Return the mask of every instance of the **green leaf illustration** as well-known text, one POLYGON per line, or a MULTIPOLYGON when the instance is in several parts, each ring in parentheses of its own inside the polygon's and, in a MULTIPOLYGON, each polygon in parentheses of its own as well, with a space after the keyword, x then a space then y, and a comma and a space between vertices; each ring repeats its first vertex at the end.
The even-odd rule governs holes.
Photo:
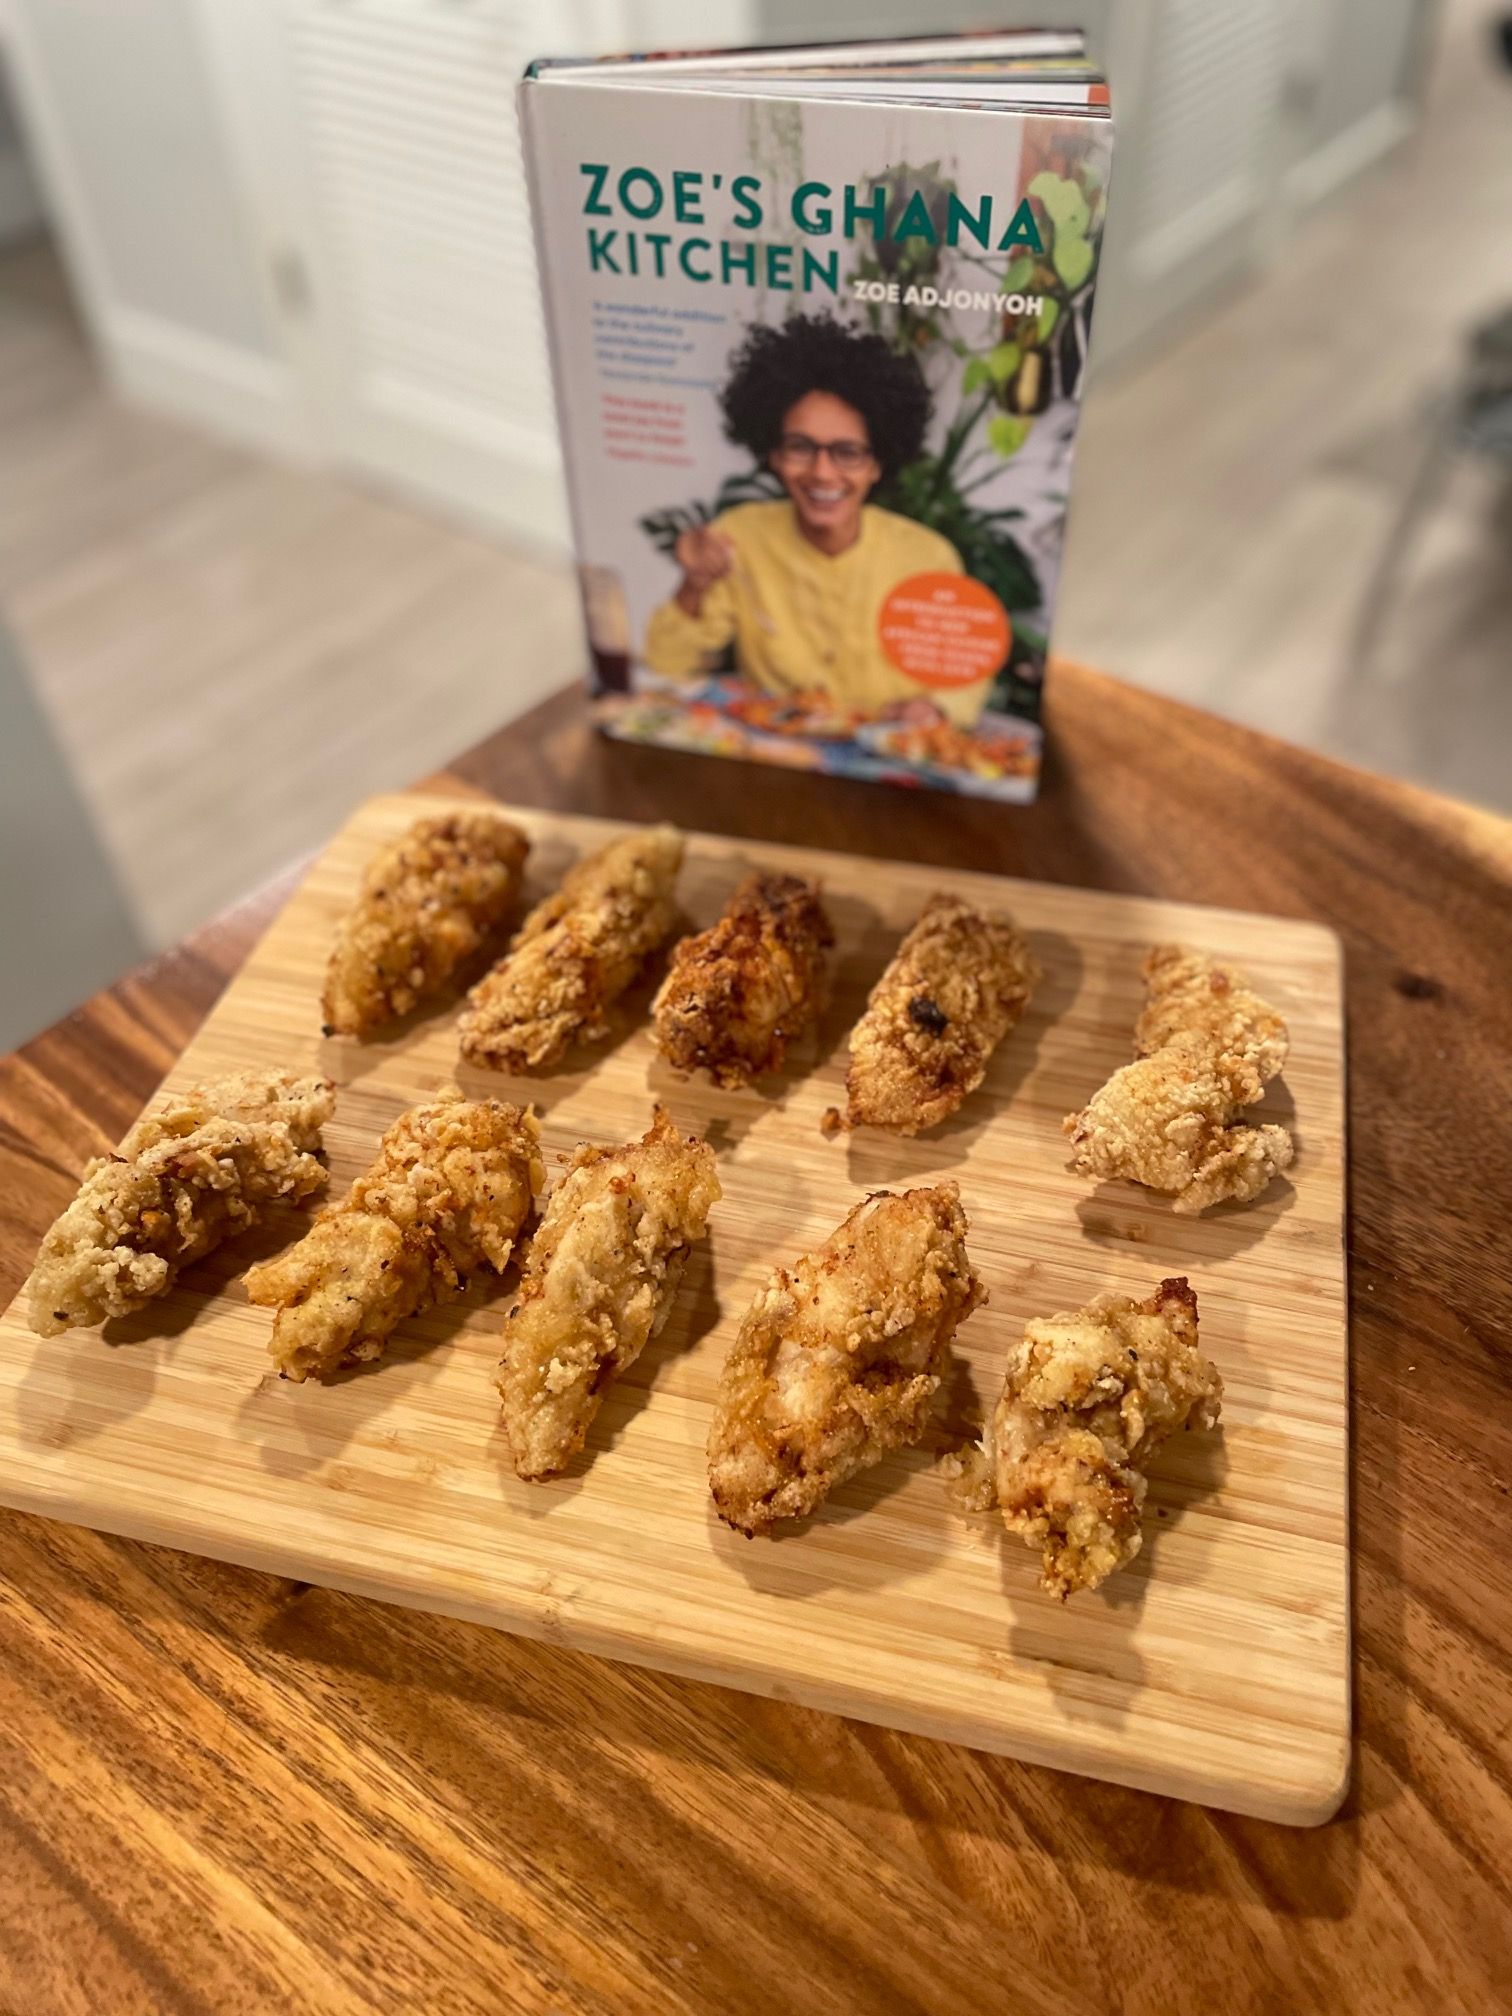
POLYGON ((1001 385, 1016 373, 1022 360, 1022 354, 1019 344, 1012 342, 1005 342, 996 346, 986 354, 984 361, 994 383, 1001 385))
POLYGON ((1028 194, 1041 202, 1055 227, 1057 244, 1062 234, 1068 232, 1074 236, 1084 236, 1091 216, 1081 190, 1075 182, 1044 170, 1029 183, 1028 194))
POLYGON ((992 382, 992 373, 986 359, 982 357, 974 357, 966 366, 962 381, 962 395, 969 395, 983 388, 992 382))
POLYGON ((993 416, 986 428, 987 439, 994 450, 1005 459, 1012 457, 1020 450, 1028 436, 1032 422, 1029 418, 1000 413, 993 416))
POLYGON ((1060 304, 1054 297, 1047 297, 1042 302, 1038 319, 1037 340, 1042 344, 1048 339, 1056 324, 1060 311, 1060 304))
POLYGON ((1058 230, 1052 256, 1057 273, 1070 291, 1075 292, 1087 279, 1092 271, 1095 255, 1093 246, 1084 236, 1065 234, 1058 230))
POLYGON ((1032 284, 1036 269, 1036 260, 1031 256, 1015 257, 1006 270, 1003 281, 1003 291, 1010 293, 1026 291, 1032 284))

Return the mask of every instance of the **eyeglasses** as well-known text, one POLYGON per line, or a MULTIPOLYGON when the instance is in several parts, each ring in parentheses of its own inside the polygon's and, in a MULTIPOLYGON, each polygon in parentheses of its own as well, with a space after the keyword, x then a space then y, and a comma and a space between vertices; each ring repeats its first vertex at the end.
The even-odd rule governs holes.
POLYGON ((844 472, 856 471, 872 459, 872 451, 868 443, 850 439, 820 442, 802 434, 784 434, 777 443, 776 453, 785 461, 798 468, 811 468, 822 454, 827 454, 836 468, 844 472))

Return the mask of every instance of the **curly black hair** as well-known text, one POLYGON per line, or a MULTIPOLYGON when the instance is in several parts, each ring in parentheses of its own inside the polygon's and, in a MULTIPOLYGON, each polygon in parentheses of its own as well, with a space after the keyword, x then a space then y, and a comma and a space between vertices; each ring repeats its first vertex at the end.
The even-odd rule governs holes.
POLYGON ((729 373, 720 396, 726 437, 765 463, 781 437, 785 415, 805 394, 822 390, 855 407, 865 421, 871 447, 885 482, 920 455, 931 410, 930 394, 915 359, 893 351, 880 335, 856 330, 827 315, 797 316, 778 326, 755 324, 730 359, 729 373))

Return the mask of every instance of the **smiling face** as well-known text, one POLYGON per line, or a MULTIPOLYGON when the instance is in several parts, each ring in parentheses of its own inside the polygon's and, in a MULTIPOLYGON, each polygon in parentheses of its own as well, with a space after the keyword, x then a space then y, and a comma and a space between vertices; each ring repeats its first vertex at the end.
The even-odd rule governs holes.
POLYGON ((770 457, 771 465, 795 506, 802 532, 816 545, 828 552, 841 552, 859 537, 862 505, 882 474, 880 465, 872 452, 865 419, 855 408, 833 394, 814 390, 793 404, 784 414, 780 440, 770 457))

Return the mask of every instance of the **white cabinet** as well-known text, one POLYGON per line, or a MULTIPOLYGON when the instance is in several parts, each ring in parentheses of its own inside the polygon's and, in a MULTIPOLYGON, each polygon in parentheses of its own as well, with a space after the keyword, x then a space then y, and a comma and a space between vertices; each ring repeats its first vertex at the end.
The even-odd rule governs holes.
MULTIPOLYGON (((726 0, 212 0, 0 0, 0 33, 9 25, 21 102, 101 354, 127 390, 215 426, 395 485, 520 538, 559 544, 566 525, 514 117, 514 84, 531 54, 941 29, 978 22, 982 6, 918 0, 726 0)), ((1282 246, 1301 209, 1363 166, 1405 129, 1425 0, 996 0, 994 20, 1086 27, 1112 78, 1120 138, 1098 308, 1098 356, 1105 365, 1282 246)))
POLYGON ((513 104, 514 85, 529 57, 564 41, 579 46, 603 30, 606 11, 497 0, 425 5, 403 0, 205 0, 201 14, 280 327, 305 403, 308 429, 336 462, 451 506, 483 524, 547 544, 565 540, 566 525, 513 104))

